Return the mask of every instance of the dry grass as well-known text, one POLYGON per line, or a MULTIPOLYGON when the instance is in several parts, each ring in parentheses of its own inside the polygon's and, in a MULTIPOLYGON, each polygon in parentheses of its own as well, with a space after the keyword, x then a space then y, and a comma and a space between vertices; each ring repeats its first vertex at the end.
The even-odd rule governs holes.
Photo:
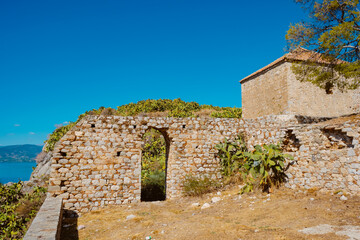
POLYGON ((288 189, 276 190, 270 197, 261 193, 243 195, 240 199, 238 194, 239 188, 234 187, 221 193, 222 200, 203 210, 199 207, 192 207, 191 203, 198 202, 202 206, 205 202, 210 203, 212 198, 217 194, 209 194, 202 197, 188 197, 180 199, 160 202, 145 202, 123 206, 111 206, 101 210, 85 214, 78 219, 78 225, 86 225, 85 229, 79 231, 79 239, 95 239, 99 240, 106 239, 145 239, 146 236, 150 236, 154 239, 264 239, 343 239, 345 238, 331 233, 320 235, 306 235, 297 231, 306 227, 316 226, 320 224, 329 224, 338 226, 347 225, 360 225, 360 197, 351 197, 346 201, 340 201, 339 195, 319 194, 316 188, 305 192, 295 192, 288 189), (126 216, 133 214, 137 217, 126 221, 126 216))

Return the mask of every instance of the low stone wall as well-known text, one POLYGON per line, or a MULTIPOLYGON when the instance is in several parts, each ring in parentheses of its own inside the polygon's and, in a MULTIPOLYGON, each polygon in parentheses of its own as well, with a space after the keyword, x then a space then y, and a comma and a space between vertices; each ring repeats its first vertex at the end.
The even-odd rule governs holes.
POLYGON ((219 169, 219 160, 216 156, 215 145, 226 138, 233 139, 239 134, 244 134, 247 138, 247 143, 251 150, 255 144, 266 144, 283 142, 286 151, 293 155, 297 163, 288 169, 289 180, 286 186, 293 188, 317 188, 325 190, 344 190, 352 194, 360 194, 360 157, 359 146, 360 121, 351 122, 343 124, 328 124, 321 119, 313 119, 290 115, 279 115, 262 117, 255 119, 177 118, 129 117, 109 116, 88 116, 83 119, 58 142, 53 153, 49 192, 54 196, 59 196, 63 198, 65 208, 81 212, 86 212, 110 204, 123 204, 140 201, 141 189, 141 159, 144 133, 151 128, 159 130, 164 136, 167 145, 166 198, 173 198, 181 196, 182 190, 182 183, 187 175, 205 175, 215 178, 220 178, 219 169))
POLYGON ((33 240, 37 239, 46 240, 59 240, 60 238, 61 227, 62 215, 62 199, 60 198, 47 197, 44 202, 32 223, 23 239, 26 240, 33 240))

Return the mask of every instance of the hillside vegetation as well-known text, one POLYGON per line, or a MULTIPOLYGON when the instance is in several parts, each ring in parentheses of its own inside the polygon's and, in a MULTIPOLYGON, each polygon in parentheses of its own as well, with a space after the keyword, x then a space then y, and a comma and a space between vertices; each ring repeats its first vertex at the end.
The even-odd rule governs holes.
POLYGON ((22 239, 33 218, 35 217, 37 212, 42 204, 46 196, 46 189, 41 187, 35 187, 30 191, 28 193, 24 193, 23 188, 23 182, 19 182, 17 183, 13 183, 9 185, 4 185, 0 183, 0 240, 9 240, 22 239))
POLYGON ((42 151, 42 146, 29 144, 24 144, 26 145, 16 145, 4 146, 0 147, 0 162, 34 162, 37 155, 38 154, 42 151))
POLYGON ((147 100, 143 100, 136 103, 131 103, 117 107, 117 109, 101 107, 98 109, 94 109, 81 114, 76 122, 71 122, 68 124, 60 127, 55 130, 45 142, 46 146, 46 151, 52 151, 57 141, 63 136, 86 115, 102 115, 107 116, 111 115, 126 116, 139 116, 162 117, 173 117, 177 118, 192 117, 203 117, 226 118, 241 118, 243 109, 234 107, 220 107, 209 105, 201 105, 196 102, 186 102, 180 99, 176 99, 172 100, 168 99, 153 100, 149 99, 147 100))

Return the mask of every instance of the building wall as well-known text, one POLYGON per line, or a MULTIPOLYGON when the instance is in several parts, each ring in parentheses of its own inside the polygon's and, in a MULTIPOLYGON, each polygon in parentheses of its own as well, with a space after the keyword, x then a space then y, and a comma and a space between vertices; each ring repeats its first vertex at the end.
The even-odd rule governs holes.
POLYGON ((325 90, 319 88, 309 82, 301 82, 297 80, 295 74, 291 70, 292 63, 287 62, 283 64, 288 70, 289 75, 288 76, 288 109, 289 113, 309 116, 324 117, 333 117, 351 114, 360 112, 360 90, 350 90, 346 92, 342 92, 336 89, 335 88, 332 94, 326 94, 325 90))
POLYGON ((262 73, 254 78, 242 83, 242 105, 244 118, 254 118, 267 115, 288 114, 293 114, 316 117, 333 117, 351 114, 360 112, 360 89, 343 92, 335 89, 332 94, 326 94, 325 90, 319 88, 308 82, 301 82, 297 80, 295 74, 290 70, 293 63, 287 62, 283 62, 266 72, 262 73))
POLYGON ((255 118, 261 116, 274 114, 273 115, 283 114, 287 113, 288 99, 288 93, 287 89, 288 79, 287 81, 289 68, 285 64, 281 64, 276 67, 265 72, 259 75, 253 79, 248 80, 241 84, 242 98, 242 102, 243 118, 255 118))

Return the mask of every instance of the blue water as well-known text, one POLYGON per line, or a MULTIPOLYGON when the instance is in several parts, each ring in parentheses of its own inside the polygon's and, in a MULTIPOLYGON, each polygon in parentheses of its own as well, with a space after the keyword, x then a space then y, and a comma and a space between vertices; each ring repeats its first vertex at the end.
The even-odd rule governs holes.
POLYGON ((4 184, 8 182, 18 182, 19 180, 24 181, 30 180, 30 176, 33 170, 32 167, 36 167, 36 162, 10 162, 12 163, 6 162, 0 162, 0 183, 4 184))

